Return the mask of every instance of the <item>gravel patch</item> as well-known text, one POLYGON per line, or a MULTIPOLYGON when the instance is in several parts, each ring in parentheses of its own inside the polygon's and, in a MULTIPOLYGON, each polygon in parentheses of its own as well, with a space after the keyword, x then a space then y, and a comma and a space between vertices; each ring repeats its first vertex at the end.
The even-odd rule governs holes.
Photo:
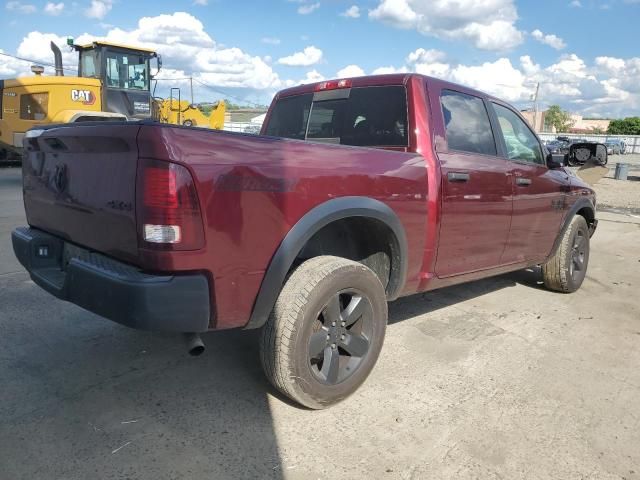
POLYGON ((624 210, 633 213, 640 213, 640 154, 621 156, 617 155, 609 157, 609 165, 610 169, 608 175, 595 184, 593 188, 596 192, 597 196, 598 207, 620 210, 624 210), (616 163, 628 163, 630 166, 628 180, 615 180, 614 176, 616 163))

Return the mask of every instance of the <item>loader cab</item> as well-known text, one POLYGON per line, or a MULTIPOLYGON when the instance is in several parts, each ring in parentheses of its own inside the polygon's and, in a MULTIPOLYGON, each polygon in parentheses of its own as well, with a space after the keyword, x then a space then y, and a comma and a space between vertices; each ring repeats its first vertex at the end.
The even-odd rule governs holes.
POLYGON ((82 77, 99 79, 102 84, 101 98, 104 111, 126 115, 130 119, 143 119, 150 118, 152 113, 150 87, 152 75, 151 68, 151 60, 156 58, 158 70, 160 66, 159 56, 154 51, 140 48, 133 48, 122 45, 104 42, 94 42, 87 45, 73 45, 79 53, 78 76, 82 77))

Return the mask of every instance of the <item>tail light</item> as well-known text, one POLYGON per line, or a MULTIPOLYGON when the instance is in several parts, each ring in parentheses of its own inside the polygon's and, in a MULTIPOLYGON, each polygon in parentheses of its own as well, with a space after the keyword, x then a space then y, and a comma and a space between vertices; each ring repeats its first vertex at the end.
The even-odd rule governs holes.
POLYGON ((138 175, 138 186, 137 190, 138 202, 137 214, 138 220, 138 228, 142 245, 147 248, 152 248, 166 250, 196 250, 204 247, 204 238, 202 218, 195 186, 192 176, 186 167, 174 163, 151 160, 141 160, 138 175))

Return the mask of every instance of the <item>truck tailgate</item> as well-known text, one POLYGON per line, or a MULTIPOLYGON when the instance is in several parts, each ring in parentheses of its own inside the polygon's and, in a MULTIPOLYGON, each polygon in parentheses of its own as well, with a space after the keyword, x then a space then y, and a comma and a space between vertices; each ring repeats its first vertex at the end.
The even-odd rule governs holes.
POLYGON ((138 249, 135 206, 137 158, 138 154, 136 139, 140 127, 136 124, 104 123, 45 128, 38 136, 38 131, 30 132, 24 143, 25 153, 23 163, 24 201, 28 224, 68 240, 76 244, 126 260, 136 259, 138 249))

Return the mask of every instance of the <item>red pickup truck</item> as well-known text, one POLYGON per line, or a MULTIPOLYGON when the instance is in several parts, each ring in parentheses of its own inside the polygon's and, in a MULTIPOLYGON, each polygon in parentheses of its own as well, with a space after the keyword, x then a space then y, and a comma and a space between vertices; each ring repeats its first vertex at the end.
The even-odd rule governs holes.
POLYGON ((147 123, 99 123, 57 126, 30 131, 25 137, 24 200, 28 225, 12 232, 14 251, 35 282, 54 296, 133 328, 190 333, 233 328, 261 328, 261 357, 267 377, 284 394, 310 408, 325 408, 354 392, 372 370, 382 346, 387 322, 387 300, 541 264, 545 286, 564 293, 578 290, 587 272, 590 238, 596 227, 594 192, 549 155, 519 113, 505 102, 468 88, 416 74, 399 74, 328 81, 284 90, 275 96, 260 136, 147 123))

